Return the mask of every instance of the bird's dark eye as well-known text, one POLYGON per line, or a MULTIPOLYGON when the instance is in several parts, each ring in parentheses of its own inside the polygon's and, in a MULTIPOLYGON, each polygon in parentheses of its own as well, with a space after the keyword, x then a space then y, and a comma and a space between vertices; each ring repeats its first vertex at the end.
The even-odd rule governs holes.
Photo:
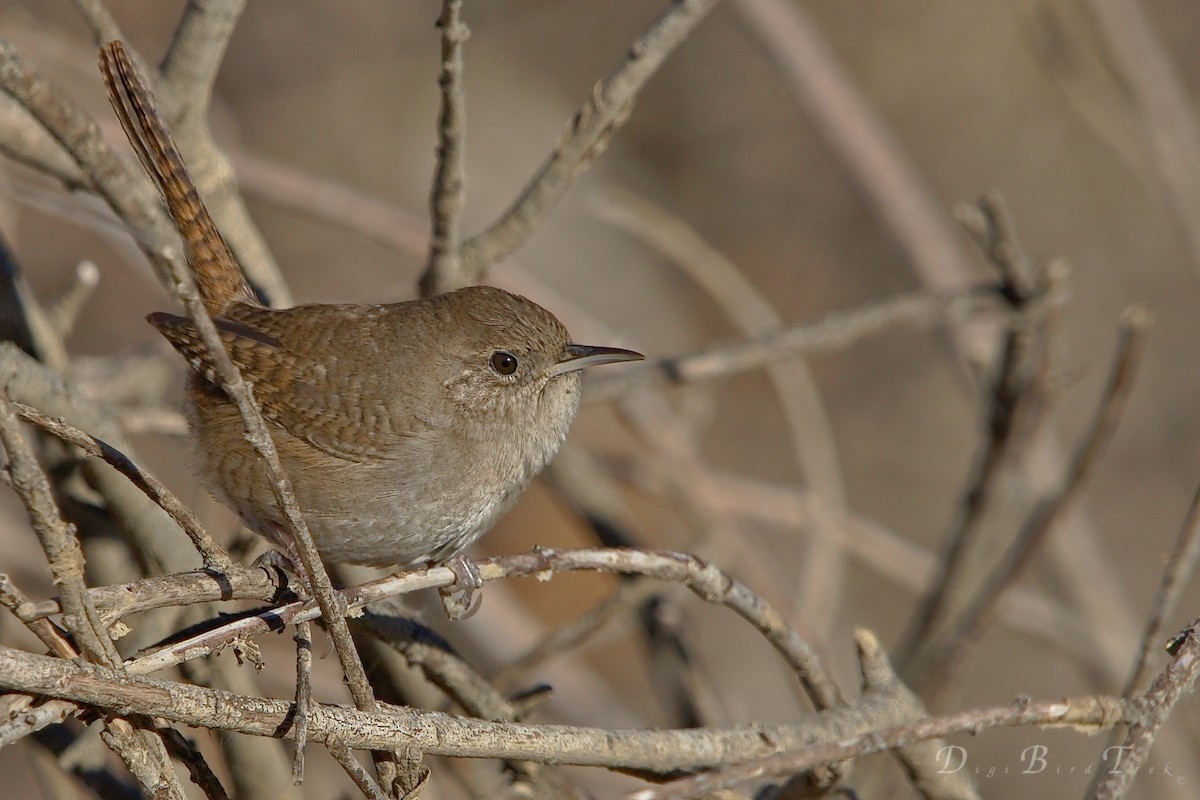
POLYGON ((490 363, 493 369, 501 375, 510 375, 514 373, 518 367, 518 361, 514 355, 504 351, 495 351, 490 358, 490 363))

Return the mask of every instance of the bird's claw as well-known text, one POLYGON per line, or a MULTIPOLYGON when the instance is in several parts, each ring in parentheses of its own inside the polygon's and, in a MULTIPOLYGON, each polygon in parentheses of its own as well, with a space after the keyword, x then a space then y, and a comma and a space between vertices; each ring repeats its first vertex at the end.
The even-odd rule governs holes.
POLYGON ((306 573, 302 566, 294 555, 278 549, 272 549, 265 552, 255 560, 254 565, 260 567, 274 570, 281 574, 288 588, 295 594, 303 598, 312 597, 313 593, 306 573), (293 576, 295 581, 288 580, 288 576, 293 576))
POLYGON ((449 618, 456 621, 464 620, 472 616, 479 608, 483 596, 476 591, 481 588, 483 583, 478 567, 473 561, 460 553, 454 556, 444 564, 455 574, 455 583, 450 586, 439 589, 444 610, 449 618))

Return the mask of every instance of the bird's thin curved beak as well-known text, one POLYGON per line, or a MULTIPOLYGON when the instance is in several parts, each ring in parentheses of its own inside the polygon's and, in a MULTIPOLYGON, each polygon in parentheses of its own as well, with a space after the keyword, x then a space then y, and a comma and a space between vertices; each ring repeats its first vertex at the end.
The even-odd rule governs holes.
POLYGON ((553 366, 550 371, 551 377, 599 365, 618 362, 644 360, 645 356, 638 352, 621 348, 572 344, 567 344, 567 350, 568 356, 553 366))

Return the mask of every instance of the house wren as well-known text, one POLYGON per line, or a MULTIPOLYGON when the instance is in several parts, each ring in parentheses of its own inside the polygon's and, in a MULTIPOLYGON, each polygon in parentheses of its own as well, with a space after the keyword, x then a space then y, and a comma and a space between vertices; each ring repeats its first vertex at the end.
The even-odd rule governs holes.
MULTIPOLYGON (((629 350, 575 344, 553 314, 522 297, 495 288, 474 286, 427 299, 384 305, 313 304, 278 310, 260 305, 204 207, 149 92, 120 42, 104 46, 100 60, 112 103, 138 156, 156 183, 179 230, 198 289, 232 361, 253 389, 318 550, 330 562, 389 565, 448 560, 474 541, 514 504, 521 492, 560 448, 580 402, 580 370, 593 365, 644 358, 629 350)), ((187 384, 188 413, 199 443, 200 469, 211 486, 252 528, 292 552, 266 471, 246 436, 237 408, 220 387, 206 347, 189 318, 156 312, 147 318, 192 365, 187 384)))

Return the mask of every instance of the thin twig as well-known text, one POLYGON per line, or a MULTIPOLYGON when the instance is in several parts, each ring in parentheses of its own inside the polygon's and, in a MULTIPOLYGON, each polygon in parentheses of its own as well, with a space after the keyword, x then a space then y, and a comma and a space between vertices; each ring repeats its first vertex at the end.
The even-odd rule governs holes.
MULTIPOLYGON (((800 106, 808 111, 829 148, 841 160, 879 214, 881 220, 908 254, 915 273, 927 290, 940 294, 956 291, 973 280, 973 259, 944 210, 946 205, 902 147, 896 136, 849 74, 801 4, 784 0, 734 0, 732 8, 740 14, 800 106)), ((1113 588, 1120 586, 1120 573, 1096 544, 1095 526, 1079 513, 1051 543, 1050 554, 1062 577, 1063 590, 1085 621, 1080 630, 1094 639, 1094 665, 1118 681, 1125 678, 1128 642, 1137 638, 1137 624, 1124 597, 1113 588)), ((991 361, 993 336, 987 326, 965 325, 947 331, 966 367, 991 361)), ((1035 492, 1051 489, 1045 476, 1060 476, 1067 454, 1053 437, 1047 436, 1037 454, 1038 468, 1031 473, 1030 482, 1035 492)))
MULTIPOLYGON (((0 435, 8 460, 8 472, 12 486, 24 503, 47 559, 54 582, 60 589, 64 613, 63 622, 80 653, 95 663, 119 668, 121 660, 86 590, 83 555, 73 527, 64 521, 58 513, 46 476, 26 442, 6 391, 0 388, 0 435)), ((105 741, 125 762, 144 788, 181 800, 184 796, 162 742, 157 736, 136 730, 117 719, 106 725, 105 741)), ((2 383, 7 385, 9 376, 5 375, 2 383)))
POLYGON ((4 391, 0 390, 0 438, 8 458, 8 473, 13 487, 24 504, 47 559, 53 581, 59 589, 64 614, 63 621, 80 651, 92 661, 113 666, 120 665, 121 660, 110 638, 104 633, 105 629, 84 583, 84 564, 83 555, 73 526, 63 520, 57 510, 48 481, 22 434, 13 405, 4 391))
POLYGON ((115 19, 102 0, 72 0, 78 12, 92 32, 93 40, 97 47, 107 42, 124 38, 115 19))
POLYGON ((87 454, 101 459, 125 476, 174 519, 191 540, 200 554, 205 566, 223 574, 232 570, 233 563, 228 554, 204 529, 192 511, 188 508, 163 484, 114 447, 59 419, 51 417, 25 404, 13 403, 13 407, 20 418, 61 439, 79 447, 87 454))
POLYGON ((903 326, 922 328, 944 326, 952 328, 985 312, 1002 310, 1002 302, 994 287, 983 286, 945 295, 935 295, 923 292, 902 294, 871 302, 852 309, 830 312, 814 322, 804 323, 740 342, 710 347, 695 353, 658 360, 615 374, 597 376, 588 383, 587 402, 608 401, 636 389, 675 385, 719 378, 767 366, 789 357, 834 351, 848 347, 863 338, 903 326))
POLYGON ((980 602, 981 581, 996 568, 999 557, 1009 549, 1032 502, 1024 495, 1022 482, 1014 478, 1026 469, 1028 454, 1047 417, 1051 395, 1051 349, 1048 343, 1053 319, 1045 299, 1051 295, 1055 273, 1036 264, 1024 250, 1005 202, 997 193, 983 196, 976 206, 961 205, 956 210, 961 223, 1000 274, 1002 281, 1000 292, 1019 321, 1006 330, 1001 358, 991 390, 984 445, 963 498, 936 581, 920 606, 899 657, 911 686, 921 694, 934 685, 946 689, 941 659, 962 643, 962 628, 969 623, 969 609, 980 602))
POLYGON ((716 4, 718 0, 672 0, 669 6, 631 46, 623 63, 612 73, 596 84, 589 99, 571 119, 553 150, 508 209, 488 229, 464 242, 460 252, 464 277, 469 283, 477 282, 488 266, 506 258, 518 249, 580 174, 602 153, 611 138, 626 120, 638 93, 671 52, 683 42, 701 20, 716 4))
MULTIPOLYGON (((555 572, 596 571, 646 575, 664 581, 684 584, 703 600, 728 607, 757 629, 794 670, 818 703, 827 708, 837 705, 838 691, 811 647, 786 625, 778 613, 747 588, 713 566, 683 553, 617 549, 560 550, 541 548, 531 552, 478 561, 481 580, 487 582, 521 576, 551 577, 555 572)), ((311 603, 295 602, 229 623, 212 631, 173 644, 128 663, 128 670, 141 673, 153 672, 206 653, 233 640, 257 635, 293 622, 320 616, 311 603)), ((347 612, 376 601, 420 589, 454 585, 454 573, 446 567, 436 567, 395 575, 341 591, 347 612)))
POLYGON ((189 2, 175 30, 159 71, 158 95, 168 101, 175 130, 188 140, 195 139, 201 130, 203 138, 208 138, 206 119, 216 75, 237 22, 246 4, 246 0, 195 0, 189 2))
MULTIPOLYGON (((980 596, 983 607, 977 610, 977 618, 981 619, 1004 590, 1014 582, 1038 548, 1062 518, 1081 499, 1082 489, 1111 440, 1124 413, 1135 382, 1137 368, 1140 364, 1152 316, 1144 306, 1132 306, 1123 313, 1120 323, 1119 342, 1107 382, 1094 414, 1069 464, 1059 490, 1041 504, 1023 527, 1004 560, 990 577, 980 596)), ((976 627, 966 635, 968 639, 979 632, 976 627)))
MULTIPOLYGON (((270 601, 280 594, 277 573, 265 567, 244 567, 235 564, 229 571, 219 573, 209 570, 197 570, 141 579, 130 583, 93 587, 88 590, 106 626, 130 614, 161 608, 227 600, 247 600, 270 601)), ((15 610, 24 622, 62 613, 62 604, 57 598, 23 604, 15 610)))
POLYGON ((1189 627, 1173 638, 1167 649, 1173 658, 1145 694, 1129 699, 1135 720, 1119 750, 1118 765, 1106 772, 1095 793, 1094 800, 1118 800, 1127 794, 1138 771, 1148 758, 1150 750, 1159 732, 1179 700, 1190 693, 1200 673, 1200 620, 1195 620, 1189 627))
POLYGON ((312 691, 311 681, 312 643, 311 624, 305 620, 295 624, 294 640, 296 645, 296 678, 294 726, 295 732, 292 782, 298 785, 303 783, 304 773, 305 748, 312 691))
POLYGON ((29 599, 12 581, 8 575, 0 573, 0 603, 10 610, 20 620, 25 624, 52 653, 65 658, 74 658, 78 656, 78 652, 68 639, 65 631, 51 621, 43 618, 27 619, 21 614, 20 609, 29 603, 29 599))
MULTIPOLYGON (((942 202, 882 118, 854 82, 802 5, 786 0, 733 0, 732 9, 739 15, 798 104, 808 112, 826 144, 841 161, 889 231, 902 246, 923 282, 937 292, 955 291, 964 284, 964 266, 971 263, 970 254, 962 244, 942 202)), ((978 359, 986 345, 976 335, 957 330, 951 332, 978 359)))
POLYGON ((1134 0, 1090 0, 1087 4, 1095 15, 1099 30, 1107 46, 1105 68, 1116 70, 1122 93, 1123 110, 1132 104, 1136 122, 1142 126, 1160 179, 1166 187, 1191 253, 1191 266, 1195 273, 1200 266, 1200 127, 1184 76, 1172 63, 1169 46, 1157 36, 1145 10, 1134 0))
POLYGON ((208 800, 229 800, 229 796, 208 762, 194 744, 174 728, 165 727, 156 729, 163 738, 169 752, 183 763, 188 770, 192 780, 201 789, 208 800))
POLYGON ((376 782, 357 759, 353 755, 352 751, 337 739, 327 739, 325 743, 328 751, 338 763, 346 772, 367 798, 371 800, 389 800, 376 782))
POLYGON ((83 260, 76 267, 71 284, 53 303, 47 306, 46 313, 48 320, 60 337, 65 338, 72 332, 80 314, 87 302, 93 295, 99 284, 100 273, 96 265, 91 261, 83 260))
POLYGON ((1123 695, 1129 698, 1139 688, 1148 672, 1152 654, 1162 646, 1163 634, 1167 620, 1176 612, 1200 554, 1200 487, 1194 495, 1186 517, 1166 565, 1134 666, 1126 683, 1123 695))
MULTIPOLYGON (((26 108, 6 93, 0 93, 0 151, 10 158, 60 182, 70 191, 91 189, 90 183, 72 159, 32 116, 26 108)), ((16 177, 9 174, 8 179, 16 177)))
POLYGON ((817 745, 707 772, 657 788, 630 793, 627 800, 663 800, 692 797, 753 781, 797 772, 830 762, 863 756, 957 733, 968 732, 974 734, 992 727, 1067 727, 1102 730, 1128 720, 1131 712, 1126 701, 1119 698, 1102 696, 1083 696, 1046 701, 1034 701, 1024 698, 1008 705, 983 708, 882 728, 837 742, 817 745))
POLYGON ((465 97, 463 89, 463 45, 469 35, 467 27, 461 21, 462 0, 443 0, 438 26, 441 36, 441 66, 438 82, 441 95, 441 107, 437 124, 438 138, 437 161, 430 202, 432 224, 426 270, 421 279, 422 296, 431 296, 462 287, 472 282, 463 274, 460 253, 460 221, 464 198, 463 139, 465 132, 465 97))
MULTIPOLYGON (((829 635, 841 594, 845 557, 841 533, 847 511, 839 457, 824 404, 807 363, 797 358, 780 359, 763 365, 778 397, 789 430, 793 454, 805 483, 817 500, 808 524, 816 535, 805 540, 807 549, 796 574, 787 576, 788 582, 799 586, 796 602, 824 637, 829 635)), ((770 335, 784 327, 784 321, 773 306, 735 264, 682 219, 634 193, 609 189, 597 203, 598 214, 665 255, 711 297, 743 334, 750 337, 770 335)))

